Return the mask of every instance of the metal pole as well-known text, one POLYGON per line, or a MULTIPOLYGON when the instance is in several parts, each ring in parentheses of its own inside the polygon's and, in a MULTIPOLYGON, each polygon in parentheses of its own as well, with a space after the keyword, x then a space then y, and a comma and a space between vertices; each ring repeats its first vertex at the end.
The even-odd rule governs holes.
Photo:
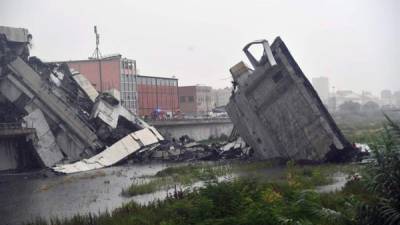
POLYGON ((101 60, 98 56, 99 73, 100 81, 100 92, 103 92, 103 86, 102 71, 101 60))

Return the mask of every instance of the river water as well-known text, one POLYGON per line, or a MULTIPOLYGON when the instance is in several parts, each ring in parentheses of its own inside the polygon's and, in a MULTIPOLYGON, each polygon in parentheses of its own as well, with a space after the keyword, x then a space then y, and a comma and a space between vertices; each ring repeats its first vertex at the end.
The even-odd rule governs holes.
POLYGON ((0 175, 0 224, 12 225, 21 223, 27 221, 31 221, 39 217, 48 219, 52 217, 70 217, 76 214, 93 213, 104 212, 106 209, 110 211, 124 203, 134 200, 140 203, 145 203, 165 194, 165 192, 154 193, 130 198, 122 197, 120 194, 123 188, 127 187, 141 177, 154 175, 159 171, 167 167, 167 164, 152 164, 148 165, 135 165, 117 166, 83 173, 61 176, 53 176, 45 178, 41 176, 42 172, 35 172, 27 174, 4 174, 0 175))
MULTIPOLYGON (((44 218, 48 220, 55 217, 61 218, 70 217, 77 214, 96 213, 113 210, 123 204, 133 200, 138 203, 145 204, 156 199, 162 199, 166 197, 168 191, 170 193, 174 190, 165 190, 143 195, 136 196, 129 198, 121 196, 121 191, 133 183, 142 181, 144 176, 153 176, 159 171, 167 167, 173 165, 167 164, 154 164, 138 165, 130 165, 116 166, 93 171, 75 174, 59 176, 53 175, 49 177, 43 177, 43 171, 34 172, 27 174, 0 174, 0 224, 11 225, 21 224, 21 223, 34 220, 39 217, 44 218)), ((274 178, 284 177, 284 167, 274 167, 255 172, 255 174, 261 174, 270 178, 274 178)), ((331 191, 335 189, 340 189, 345 183, 344 174, 337 174, 335 183, 329 186, 319 188, 317 191, 331 191)), ((241 173, 218 178, 224 180, 232 178, 236 176, 252 176, 248 173, 240 174, 241 173)), ((203 186, 204 182, 197 182, 190 188, 203 186)), ((173 166, 184 165, 175 163, 173 166)))

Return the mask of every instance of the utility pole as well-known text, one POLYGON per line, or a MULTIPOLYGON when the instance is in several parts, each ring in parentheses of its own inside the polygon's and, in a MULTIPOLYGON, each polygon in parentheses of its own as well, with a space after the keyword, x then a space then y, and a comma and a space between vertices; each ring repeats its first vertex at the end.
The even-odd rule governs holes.
POLYGON ((95 24, 94 28, 94 32, 96 37, 96 47, 92 55, 92 59, 93 58, 97 59, 98 63, 99 71, 100 89, 100 92, 103 92, 103 84, 102 73, 101 60, 102 56, 100 51, 99 48, 99 38, 100 36, 98 32, 97 31, 97 27, 95 24))

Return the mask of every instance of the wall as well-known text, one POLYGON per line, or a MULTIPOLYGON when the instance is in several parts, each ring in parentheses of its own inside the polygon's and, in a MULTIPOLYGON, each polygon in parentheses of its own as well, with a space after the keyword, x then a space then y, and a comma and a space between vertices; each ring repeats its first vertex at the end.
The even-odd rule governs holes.
POLYGON ((139 112, 139 116, 150 116, 152 112, 158 108, 162 112, 175 114, 179 110, 178 93, 178 80, 176 79, 156 77, 144 76, 137 75, 137 80, 138 90, 139 112))
POLYGON ((195 115, 197 111, 196 98, 196 86, 183 86, 178 88, 179 103, 180 111, 186 115, 195 115))
MULTIPOLYGON (((101 59, 101 63, 103 90, 111 89, 114 88, 120 90, 120 74, 121 72, 120 57, 116 57, 109 59, 101 59)), ((83 60, 81 61, 72 61, 66 62, 70 67, 78 71, 88 79, 95 87, 99 92, 100 90, 99 64, 98 60, 83 60)))
POLYGON ((223 134, 229 136, 233 128, 232 122, 228 119, 220 119, 218 120, 193 120, 171 121, 156 121, 151 123, 166 139, 170 139, 174 138, 178 140, 182 135, 187 135, 197 141, 207 139, 211 136, 215 137, 219 137, 223 134))
POLYGON ((197 109, 196 114, 201 116, 202 115, 207 115, 209 111, 210 113, 214 107, 214 102, 212 94, 212 88, 208 86, 196 86, 196 96, 195 100, 197 104, 197 109))

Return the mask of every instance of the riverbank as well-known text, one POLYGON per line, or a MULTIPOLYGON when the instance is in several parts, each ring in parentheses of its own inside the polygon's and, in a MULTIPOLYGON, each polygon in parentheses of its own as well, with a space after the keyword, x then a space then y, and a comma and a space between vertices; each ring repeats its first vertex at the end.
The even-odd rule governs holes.
MULTIPOLYGON (((80 214, 68 219, 53 219, 49 224, 46 220, 38 219, 28 224, 32 225, 57 224, 67 225, 72 224, 205 224, 281 224, 285 221, 289 223, 306 219, 312 221, 325 221, 328 216, 334 216, 344 221, 348 212, 345 208, 346 203, 338 199, 328 204, 327 200, 343 192, 339 186, 337 192, 319 193, 313 190, 317 187, 335 182, 333 176, 339 172, 349 175, 358 171, 361 167, 353 164, 337 165, 298 166, 291 162, 283 167, 277 167, 269 162, 244 162, 216 165, 185 165, 165 168, 153 175, 144 177, 154 180, 170 178, 176 181, 190 181, 186 183, 179 183, 178 187, 189 187, 199 181, 204 181, 203 185, 190 189, 176 188, 162 200, 156 200, 143 205, 131 200, 111 212, 80 214), (212 179, 217 177, 233 175, 237 176, 227 180, 212 179), (203 175, 208 175, 203 180, 203 175), (239 171, 242 173, 233 173, 239 171)), ((151 187, 152 192, 166 188, 165 184, 153 183, 151 187)), ((133 184, 128 188, 137 188, 144 191, 146 188, 133 184)), ((140 192, 131 192, 135 196, 142 196, 140 192)))
MULTIPOLYGON (((187 196, 191 192, 195 193, 200 189, 206 188, 210 185, 218 185, 222 183, 236 182, 245 178, 256 180, 265 183, 271 183, 284 184, 288 178, 288 167, 275 165, 271 162, 261 161, 256 162, 246 161, 226 161, 228 162, 208 163, 174 164, 129 165, 109 168, 80 174, 42 178, 37 177, 22 179, 16 179, 11 182, 3 183, 0 188, 1 199, 0 208, 3 223, 12 225, 32 221, 38 221, 32 224, 50 224, 50 220, 55 221, 57 217, 65 222, 55 224, 68 224, 80 213, 81 217, 94 216, 102 219, 106 214, 110 214, 111 222, 115 212, 125 207, 124 205, 137 205, 141 207, 151 207, 156 201, 172 201, 170 197, 180 195, 187 196), (141 180, 170 179, 166 177, 173 177, 174 181, 180 181, 167 187, 156 184, 151 192, 144 188, 145 193, 136 193, 130 196, 123 196, 122 192, 141 180)), ((291 183, 296 186, 301 181, 301 188, 311 188, 332 182, 329 174, 333 175, 333 171, 351 171, 354 165, 334 165, 300 166, 293 165, 291 183)), ((75 224, 88 224, 83 221, 75 224)), ((109 224, 120 224, 115 222, 109 224)))

